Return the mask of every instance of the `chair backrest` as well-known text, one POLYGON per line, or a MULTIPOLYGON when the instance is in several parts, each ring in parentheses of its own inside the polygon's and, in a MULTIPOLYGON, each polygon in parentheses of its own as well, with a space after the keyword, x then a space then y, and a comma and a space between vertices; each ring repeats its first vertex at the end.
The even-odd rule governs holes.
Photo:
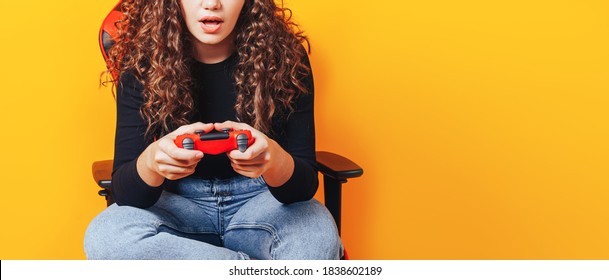
MULTIPOLYGON (((103 57, 106 62, 107 67, 109 68, 108 59, 108 52, 109 50, 115 42, 116 37, 117 33, 117 29, 116 22, 121 18, 122 14, 120 10, 120 6, 122 2, 120 0, 106 17, 103 22, 99 32, 99 44, 101 52, 103 57)), ((115 80, 117 79, 117 73, 112 72, 112 75, 115 80)))

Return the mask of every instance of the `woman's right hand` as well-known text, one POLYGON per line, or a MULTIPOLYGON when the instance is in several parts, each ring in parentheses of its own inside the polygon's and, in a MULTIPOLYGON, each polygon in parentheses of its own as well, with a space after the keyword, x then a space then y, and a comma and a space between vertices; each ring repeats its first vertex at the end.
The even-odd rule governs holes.
POLYGON ((182 126, 149 145, 137 159, 137 170, 140 176, 149 186, 156 187, 160 186, 166 179, 174 180, 183 178, 194 173, 196 165, 203 157, 203 152, 196 150, 189 150, 177 147, 174 142, 175 137, 184 134, 191 134, 198 130, 202 130, 207 133, 214 128, 213 124, 205 124, 198 122, 191 124, 182 126))

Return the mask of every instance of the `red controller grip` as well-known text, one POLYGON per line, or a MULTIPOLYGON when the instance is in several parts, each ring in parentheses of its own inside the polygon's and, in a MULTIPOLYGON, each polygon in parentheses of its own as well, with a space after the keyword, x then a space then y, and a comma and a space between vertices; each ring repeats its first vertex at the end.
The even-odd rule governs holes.
POLYGON ((210 154, 215 155, 220 154, 234 150, 239 149, 243 151, 252 144, 255 142, 249 130, 233 130, 235 131, 219 132, 213 132, 205 134, 201 133, 189 134, 185 134, 177 136, 174 142, 178 147, 193 150, 197 150, 201 151, 205 154, 210 154), (247 146, 243 145, 247 140, 247 146))

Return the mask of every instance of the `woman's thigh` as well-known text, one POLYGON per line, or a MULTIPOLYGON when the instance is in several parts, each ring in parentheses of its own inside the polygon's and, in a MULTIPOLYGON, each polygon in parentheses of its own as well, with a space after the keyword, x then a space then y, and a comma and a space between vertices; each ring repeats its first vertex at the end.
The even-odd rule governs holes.
POLYGON ((215 225, 205 212, 201 211, 199 207, 187 199, 173 193, 163 192, 162 196, 154 206, 144 209, 127 206, 112 205, 99 214, 90 224, 85 235, 85 250, 89 258, 114 259, 138 259, 142 258, 147 259, 160 258, 164 259, 183 258, 194 258, 205 257, 192 250, 201 246, 220 245, 220 240, 215 225))
POLYGON ((286 204, 281 203, 272 196, 268 190, 253 198, 240 208, 231 220, 227 228, 224 238, 225 247, 237 251, 241 251, 254 258, 261 259, 338 259, 342 250, 342 246, 335 223, 331 215, 325 207, 315 200, 286 204))

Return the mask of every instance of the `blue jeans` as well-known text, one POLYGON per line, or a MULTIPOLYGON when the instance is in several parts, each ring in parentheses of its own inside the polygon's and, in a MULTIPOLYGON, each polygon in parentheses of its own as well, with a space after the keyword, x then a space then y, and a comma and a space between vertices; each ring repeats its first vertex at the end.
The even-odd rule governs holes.
POLYGON ((270 193, 262 177, 254 179, 243 177, 237 177, 223 180, 205 180, 193 178, 184 178, 163 192, 157 203, 151 207, 144 209, 113 204, 100 213, 89 225, 86 232, 84 246, 87 258, 92 259, 288 259, 338 259, 342 253, 342 245, 334 221, 326 208, 315 200, 286 204, 279 203, 270 193))

